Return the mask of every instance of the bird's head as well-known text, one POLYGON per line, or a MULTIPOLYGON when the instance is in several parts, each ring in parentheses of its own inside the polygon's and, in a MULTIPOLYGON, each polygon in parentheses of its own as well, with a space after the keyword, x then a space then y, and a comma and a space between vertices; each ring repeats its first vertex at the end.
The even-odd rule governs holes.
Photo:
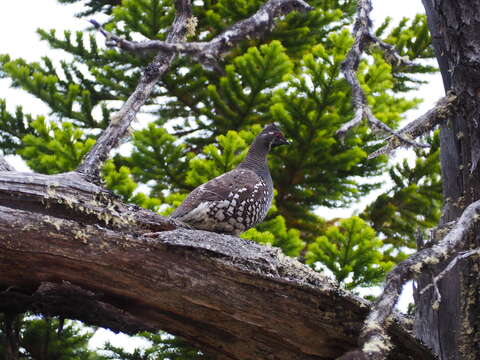
POLYGON ((270 148, 270 149, 280 145, 286 145, 290 143, 285 137, 278 126, 272 123, 265 126, 265 127, 262 131, 258 136, 261 141, 270 148))

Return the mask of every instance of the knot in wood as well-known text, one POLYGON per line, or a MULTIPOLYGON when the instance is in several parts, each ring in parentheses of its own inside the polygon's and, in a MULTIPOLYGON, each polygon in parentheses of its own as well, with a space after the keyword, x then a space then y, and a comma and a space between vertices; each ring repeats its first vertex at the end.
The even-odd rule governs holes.
POLYGON ((159 71, 158 67, 152 64, 148 64, 150 65, 147 65, 144 71, 145 76, 150 79, 159 75, 159 71))

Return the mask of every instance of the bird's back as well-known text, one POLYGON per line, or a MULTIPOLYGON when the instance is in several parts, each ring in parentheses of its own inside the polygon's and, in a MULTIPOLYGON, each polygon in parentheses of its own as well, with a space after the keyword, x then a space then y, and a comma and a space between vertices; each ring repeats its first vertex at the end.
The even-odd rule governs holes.
POLYGON ((264 179, 251 169, 238 168, 217 177, 193 190, 180 206, 174 212, 171 217, 179 220, 190 225, 194 228, 223 233, 238 234, 257 224, 263 220, 271 204, 273 196, 273 185, 270 178, 264 179))

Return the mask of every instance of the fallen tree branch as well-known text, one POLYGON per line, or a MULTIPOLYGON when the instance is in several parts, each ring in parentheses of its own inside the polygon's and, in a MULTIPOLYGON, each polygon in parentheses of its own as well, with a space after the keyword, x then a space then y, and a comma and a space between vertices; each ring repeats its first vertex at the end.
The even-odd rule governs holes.
MULTIPOLYGON (((408 124, 402 129, 398 131, 398 133, 410 139, 414 139, 427 133, 432 130, 441 122, 446 120, 452 116, 454 111, 457 98, 455 95, 451 94, 440 99, 434 107, 418 118, 408 124)), ((368 160, 384 154, 389 154, 399 147, 403 145, 396 137, 392 136, 387 139, 387 144, 369 155, 368 160)))
MULTIPOLYGON (((353 349, 368 310, 368 303, 341 289, 329 279, 281 253, 278 249, 270 248, 239 238, 202 231, 175 228, 171 221, 152 212, 123 203, 98 186, 87 182, 77 172, 51 176, 10 172, 0 173, 0 311, 20 312, 27 311, 82 320, 86 323, 132 334, 144 330, 153 331, 161 329, 183 337, 213 358, 226 359, 332 359, 344 352, 353 349), (161 231, 154 239, 141 236, 148 231, 161 231)), ((416 359, 434 360, 433 356, 406 331, 399 317, 388 330, 395 347, 391 359, 404 360, 406 355, 416 359)))
POLYGON ((359 341, 360 349, 346 355, 339 359, 358 359, 381 360, 385 359, 392 348, 392 343, 387 331, 392 319, 391 316, 404 284, 417 276, 428 267, 453 258, 461 251, 465 250, 462 240, 467 233, 477 224, 480 217, 480 200, 469 205, 449 232, 441 241, 431 247, 419 251, 406 260, 397 265, 387 276, 382 294, 378 298, 366 320, 359 341))
POLYGON ((356 20, 353 29, 354 43, 342 64, 342 71, 352 90, 352 102, 354 109, 354 115, 353 119, 346 123, 337 131, 337 135, 341 138, 345 137, 346 133, 352 128, 360 123, 365 118, 374 128, 385 131, 398 139, 403 144, 419 147, 428 147, 428 145, 417 143, 400 133, 395 131, 374 116, 367 102, 367 99, 358 79, 356 72, 360 63, 361 56, 367 46, 373 43, 377 43, 382 49, 387 51, 388 58, 392 58, 396 62, 411 65, 413 64, 398 55, 393 47, 381 41, 372 34, 371 30, 372 24, 369 16, 372 9, 371 0, 358 0, 356 20))
POLYGON ((107 190, 84 180, 82 176, 75 172, 48 176, 34 173, 5 172, 0 174, 0 204, 18 209, 28 208, 31 204, 37 204, 36 212, 48 215, 45 221, 50 221, 54 225, 54 220, 48 220, 49 217, 67 219, 77 219, 84 224, 99 224, 103 227, 116 230, 129 229, 132 223, 136 224, 137 229, 141 229, 141 233, 147 232, 171 230, 181 226, 180 223, 134 205, 124 204, 107 190))

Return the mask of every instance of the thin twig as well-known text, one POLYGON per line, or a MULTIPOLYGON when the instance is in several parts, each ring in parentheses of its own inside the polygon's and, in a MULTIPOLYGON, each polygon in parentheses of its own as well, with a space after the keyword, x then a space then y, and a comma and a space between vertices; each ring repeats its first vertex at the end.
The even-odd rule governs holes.
MULTIPOLYGON (((384 290, 373 306, 367 318, 359 340, 360 349, 345 355, 342 359, 358 359, 381 360, 386 358, 391 348, 390 340, 387 331, 393 310, 397 302, 403 286, 406 282, 416 277, 426 268, 452 258, 458 255, 460 251, 464 251, 464 246, 466 246, 462 240, 466 234, 470 231, 480 218, 479 214, 480 210, 480 200, 469 205, 464 211, 454 226, 442 240, 430 248, 424 249, 414 254, 409 258, 396 266, 388 275, 384 286, 384 290)), ((480 252, 479 248, 475 251, 480 252)))
POLYGON ((394 46, 383 41, 371 34, 372 41, 380 47, 383 51, 385 55, 385 59, 394 66, 414 67, 419 65, 413 62, 406 56, 401 56, 397 51, 394 46))
POLYGON ((352 128, 357 125, 365 118, 374 127, 384 131, 394 136, 400 140, 402 144, 418 147, 428 147, 428 145, 416 143, 407 137, 395 131, 374 116, 367 102, 367 99, 356 74, 360 63, 361 56, 368 45, 375 43, 386 52, 387 60, 393 59, 394 63, 411 66, 415 64, 403 58, 395 51, 394 47, 380 40, 372 34, 371 27, 370 13, 372 9, 371 0, 358 0, 356 20, 353 28, 354 42, 342 65, 342 71, 352 90, 352 101, 355 113, 353 119, 346 123, 336 132, 340 138, 344 138, 347 132, 352 128))
MULTIPOLYGON (((406 125, 403 129, 399 130, 398 133, 411 139, 414 139, 432 130, 441 122, 449 118, 453 113, 455 106, 457 97, 455 95, 451 94, 440 99, 434 107, 415 120, 406 125)), ((368 160, 384 154, 389 154, 402 145, 398 138, 392 136, 387 139, 386 138, 387 144, 369 155, 368 160)))
POLYGON ((177 0, 175 4, 176 8, 176 16, 171 30, 165 42, 149 41, 145 43, 137 43, 121 39, 102 28, 96 21, 90 21, 106 37, 108 42, 131 51, 144 50, 143 44, 149 49, 154 49, 159 51, 152 62, 147 66, 136 88, 118 112, 112 116, 109 126, 100 136, 95 145, 85 157, 77 171, 89 180, 98 183, 100 166, 106 159, 110 151, 118 145, 120 139, 125 136, 130 125, 141 107, 148 98, 160 77, 166 72, 177 52, 189 53, 201 62, 217 69, 217 57, 239 42, 250 37, 262 35, 272 27, 274 18, 288 13, 295 10, 306 11, 313 9, 304 0, 270 0, 264 5, 252 16, 237 23, 207 43, 182 43, 186 34, 191 33, 192 19, 190 0, 177 0))

